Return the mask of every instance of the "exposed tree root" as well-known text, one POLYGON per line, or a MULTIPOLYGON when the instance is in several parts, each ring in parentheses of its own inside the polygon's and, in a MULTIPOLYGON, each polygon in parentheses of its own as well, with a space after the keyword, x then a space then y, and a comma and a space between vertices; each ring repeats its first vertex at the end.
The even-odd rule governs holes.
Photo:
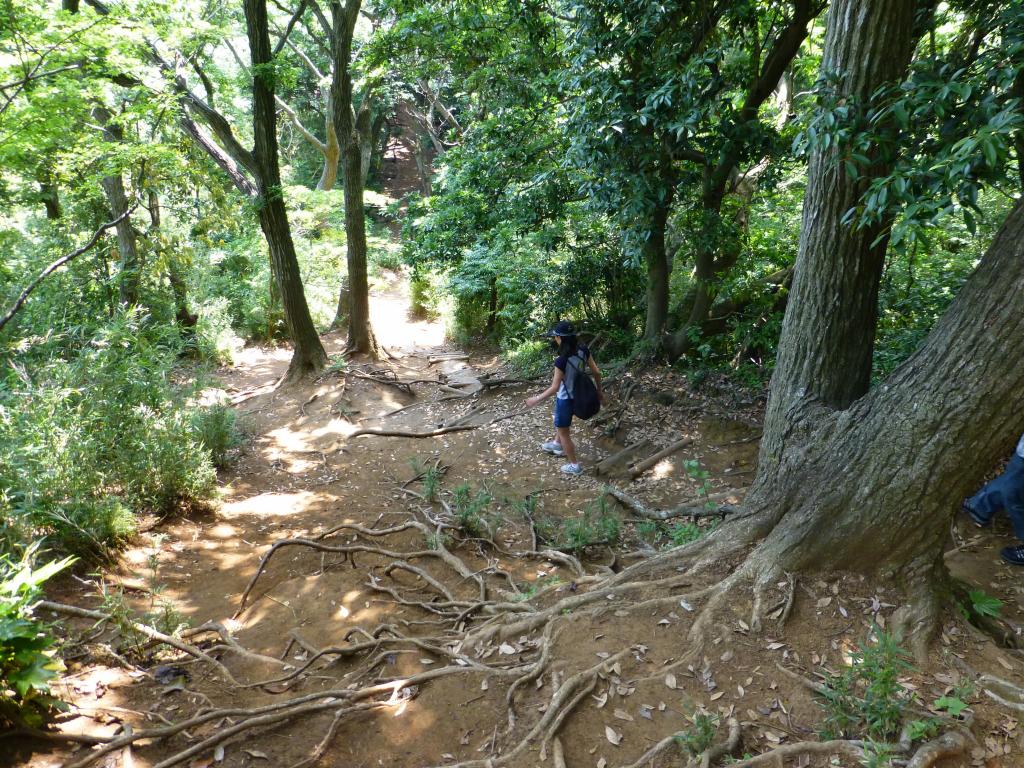
MULTIPOLYGON (((677 606, 694 612, 687 653, 668 667, 678 666, 700 653, 725 614, 733 611, 738 589, 751 589, 750 627, 756 631, 765 617, 785 623, 795 603, 796 578, 779 570, 775 560, 750 556, 723 578, 718 578, 730 558, 752 548, 764 528, 757 519, 737 513, 714 532, 689 545, 651 554, 616 573, 588 571, 572 554, 537 549, 536 538, 528 551, 509 551, 490 539, 460 539, 460 545, 474 540, 487 566, 477 569, 447 548, 438 533, 450 528, 451 508, 405 489, 425 504, 412 503, 429 523, 412 520, 382 529, 344 522, 309 538, 284 539, 271 545, 240 596, 236 618, 252 605, 250 598, 276 552, 291 546, 340 555, 355 567, 354 556, 364 553, 374 558, 366 586, 379 595, 374 601, 417 608, 416 620, 392 619, 390 624, 352 629, 339 645, 319 649, 292 632, 284 656, 297 642, 309 655, 298 668, 258 682, 239 683, 208 650, 149 629, 147 635, 216 668, 236 690, 257 688, 280 695, 338 659, 358 659, 328 691, 290 697, 273 705, 251 708, 208 708, 179 723, 103 737, 82 737, 97 746, 67 767, 81 768, 140 741, 165 741, 201 724, 224 720, 224 727, 155 764, 155 768, 173 768, 226 743, 302 717, 331 715, 329 726, 306 757, 289 768, 309 768, 322 759, 348 716, 396 706, 430 681, 454 675, 493 676, 506 681, 507 728, 491 736, 491 755, 454 764, 454 768, 496 768, 525 760, 524 753, 536 748, 544 761, 550 748, 557 767, 566 763, 557 732, 613 665, 637 649, 628 647, 558 683, 559 673, 551 673, 553 692, 538 720, 527 728, 517 710, 517 698, 550 671, 562 615, 578 613, 595 618, 610 610, 647 611, 677 606), (513 575, 500 567, 496 552, 507 558, 539 558, 558 563, 572 571, 574 582, 542 589, 543 608, 535 600, 523 603, 513 575), (448 665, 403 678, 382 678, 395 654, 430 654, 448 665), (410 532, 433 538, 436 548, 404 552, 384 546, 383 537, 410 532), (514 651, 495 647, 498 642, 522 637, 514 651), (440 561, 439 568, 429 570, 413 562, 429 558, 440 561), (431 624, 432 628, 416 635, 400 628, 431 624)), ((780 763, 796 755, 842 755, 856 762, 868 747, 859 740, 787 744, 735 765, 758 766, 780 763)), ((965 751, 964 735, 948 735, 922 746, 909 763, 915 768, 930 768, 939 758, 965 751)), ((222 643, 214 648, 280 667, 282 660, 245 650, 221 624, 211 623, 190 631, 189 637, 215 632, 222 643)), ((729 717, 727 738, 690 760, 688 768, 707 768, 739 747, 740 723, 729 717)), ((1004 704, 1024 711, 1024 690, 992 677, 984 693, 1004 704)), ((627 768, 640 768, 673 746, 679 733, 661 740, 627 768)), ((43 602, 42 607, 96 620, 109 619, 102 613, 43 602)), ((644 505, 616 488, 606 491, 636 511, 644 505)), ((825 687, 781 666, 783 672, 820 694, 825 687)), ((681 508, 641 515, 656 520, 708 511, 678 512, 681 508)), ((927 603, 909 617, 913 620, 927 620, 927 603)), ((384 434, 363 429, 355 434, 384 434)))
POLYGON ((1024 711, 1024 689, 1006 680, 985 673, 978 678, 978 682, 983 686, 982 690, 990 698, 1000 704, 1016 711, 1024 711))
MULTIPOLYGON (((300 538, 277 541, 262 558, 257 570, 243 592, 238 608, 233 617, 237 619, 245 609, 250 594, 274 553, 285 547, 298 546, 308 547, 319 551, 350 555, 359 552, 375 554, 398 561, 423 558, 438 558, 451 567, 463 578, 475 581, 479 586, 482 600, 486 600, 486 589, 483 579, 439 543, 435 549, 409 552, 400 552, 361 544, 339 545, 324 544, 323 541, 300 538)), ((417 528, 426 535, 434 534, 426 525, 413 521, 398 527, 404 530, 411 528, 417 528)), ((333 530, 350 529, 355 527, 347 525, 338 527, 333 530)))
POLYGON ((950 731, 920 746, 908 763, 906 768, 929 768, 939 761, 943 759, 961 756, 967 751, 968 741, 963 733, 956 731, 950 731))
POLYGON ((781 746, 751 758, 738 761, 732 764, 735 768, 754 768, 758 766, 773 765, 785 765, 785 759, 801 755, 828 756, 837 754, 844 755, 859 764, 865 753, 866 742, 857 740, 834 740, 822 742, 802 742, 781 746))
POLYGON ((648 507, 634 497, 613 486, 605 486, 604 493, 612 496, 641 517, 652 520, 661 521, 682 517, 700 518, 705 517, 724 517, 731 513, 735 512, 738 508, 730 504, 715 505, 717 501, 724 500, 737 494, 735 490, 715 494, 700 499, 694 498, 685 503, 670 509, 659 510, 648 507), (712 509, 708 507, 714 505, 712 509))
MULTIPOLYGON (((172 636, 167 635, 147 625, 137 622, 131 621, 132 629, 151 639, 168 645, 188 655, 208 663, 219 671, 230 684, 241 685, 223 664, 195 646, 184 642, 172 636)), ((110 621, 110 616, 103 612, 87 610, 64 604, 48 601, 40 601, 38 607, 65 615, 91 619, 97 621, 110 621)))
POLYGON ((498 768, 509 763, 539 738, 544 746, 555 735, 564 720, 595 686, 598 674, 632 652, 633 648, 626 648, 588 669, 571 676, 562 683, 554 693, 543 715, 538 721, 511 751, 497 757, 479 759, 438 766, 434 768, 498 768))
MULTIPOLYGON (((228 718, 240 721, 229 727, 218 731, 207 739, 158 763, 159 768, 168 768, 205 751, 243 732, 325 710, 347 708, 348 712, 365 711, 394 706, 402 701, 401 693, 438 678, 479 672, 479 670, 461 666, 447 666, 414 675, 358 688, 331 689, 256 708, 226 708, 209 710, 173 725, 149 729, 134 730, 117 737, 111 737, 103 745, 78 759, 67 764, 63 768, 83 768, 104 756, 142 740, 163 740, 205 723, 228 718), (389 696, 383 700, 373 698, 383 695, 389 696)), ((532 663, 511 667, 487 667, 486 672, 490 675, 515 678, 532 671, 532 663)))

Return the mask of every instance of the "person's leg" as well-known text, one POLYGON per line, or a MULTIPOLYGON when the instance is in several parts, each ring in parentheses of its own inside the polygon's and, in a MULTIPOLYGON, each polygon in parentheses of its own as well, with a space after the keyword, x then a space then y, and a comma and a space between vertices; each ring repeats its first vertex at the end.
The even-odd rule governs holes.
POLYGON ((558 438, 567 459, 570 464, 577 464, 578 462, 574 444, 570 434, 570 428, 567 426, 557 428, 558 438))
POLYGON ((1014 454, 1000 479, 1003 481, 1000 494, 1004 507, 1011 522, 1015 536, 1024 542, 1024 459, 1014 454))
POLYGON ((570 400, 564 399, 556 399, 554 411, 554 424, 556 432, 556 441, 560 446, 560 451, 568 458, 569 463, 576 464, 575 448, 568 434, 572 419, 572 405, 570 400))
POLYGON ((964 502, 964 506, 976 523, 983 526, 988 524, 1001 508, 1005 507, 1004 497, 1005 479, 1005 472, 981 488, 978 492, 964 502))
POLYGON ((1009 463, 1002 477, 1005 478, 1003 494, 1006 510, 1012 524, 1015 536, 1021 541, 1017 544, 1006 547, 1001 551, 1002 560, 1010 564, 1024 567, 1024 458, 1014 455, 1009 463))

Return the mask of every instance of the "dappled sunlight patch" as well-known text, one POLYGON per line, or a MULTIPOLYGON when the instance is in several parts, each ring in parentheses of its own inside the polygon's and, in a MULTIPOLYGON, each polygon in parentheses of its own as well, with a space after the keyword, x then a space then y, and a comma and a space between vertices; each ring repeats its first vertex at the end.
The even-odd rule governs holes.
POLYGON ((674 474, 675 468, 675 462, 671 459, 666 458, 656 464, 652 471, 652 477, 655 479, 663 479, 669 477, 674 474))
POLYGON ((322 494, 304 490, 291 493, 284 493, 274 492, 264 493, 237 501, 225 503, 221 508, 221 515, 228 518, 241 515, 251 515, 273 517, 292 516, 308 510, 314 502, 321 501, 326 497, 322 494))
POLYGON ((238 534, 238 530, 235 526, 225 523, 219 523, 204 530, 207 535, 222 539, 230 539, 234 537, 238 534))

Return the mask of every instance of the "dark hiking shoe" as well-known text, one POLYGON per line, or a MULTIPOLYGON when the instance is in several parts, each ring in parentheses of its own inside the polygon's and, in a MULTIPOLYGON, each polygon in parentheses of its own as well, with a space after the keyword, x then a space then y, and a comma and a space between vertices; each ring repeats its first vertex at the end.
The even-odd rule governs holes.
POLYGON ((966 502, 964 502, 961 508, 970 518, 977 528, 985 528, 991 524, 991 520, 981 516, 979 512, 974 509, 966 502))
POLYGON ((1003 548, 1001 552, 1002 559, 1006 562, 1013 565, 1024 566, 1024 545, 1017 545, 1003 548))

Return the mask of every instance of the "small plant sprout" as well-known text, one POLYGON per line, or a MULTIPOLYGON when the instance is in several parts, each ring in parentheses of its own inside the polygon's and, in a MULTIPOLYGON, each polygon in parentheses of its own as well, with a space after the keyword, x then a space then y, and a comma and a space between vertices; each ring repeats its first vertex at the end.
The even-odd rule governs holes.
POLYGON ((578 553, 590 546, 612 544, 618 541, 621 531, 621 520, 609 510, 605 497, 601 496, 596 501, 589 504, 580 516, 559 520, 549 517, 544 517, 537 520, 536 525, 538 536, 547 544, 560 550, 578 553))
POLYGON ((694 757, 706 751, 714 742, 714 738, 718 728, 718 716, 703 712, 696 712, 691 719, 693 723, 692 727, 681 733, 676 738, 681 747, 694 757))
POLYGON ((827 738, 848 738, 863 734, 869 739, 890 740, 899 734, 905 710, 910 700, 910 694, 900 683, 899 678, 912 670, 908 653, 901 646, 898 637, 875 626, 871 633, 851 655, 850 662, 836 675, 830 677, 822 703, 825 713, 822 735, 827 738))
POLYGON ((462 530, 471 536, 480 537, 490 537, 493 533, 494 521, 488 509, 494 497, 485 489, 480 489, 474 494, 469 483, 464 483, 452 489, 452 502, 451 506, 456 525, 462 530))
POLYGON ((706 509, 711 510, 715 509, 715 505, 709 499, 711 490, 711 486, 709 478, 710 474, 707 470, 703 468, 699 461, 695 459, 692 459, 683 461, 683 468, 690 477, 697 485, 697 496, 704 500, 704 505, 706 509))

